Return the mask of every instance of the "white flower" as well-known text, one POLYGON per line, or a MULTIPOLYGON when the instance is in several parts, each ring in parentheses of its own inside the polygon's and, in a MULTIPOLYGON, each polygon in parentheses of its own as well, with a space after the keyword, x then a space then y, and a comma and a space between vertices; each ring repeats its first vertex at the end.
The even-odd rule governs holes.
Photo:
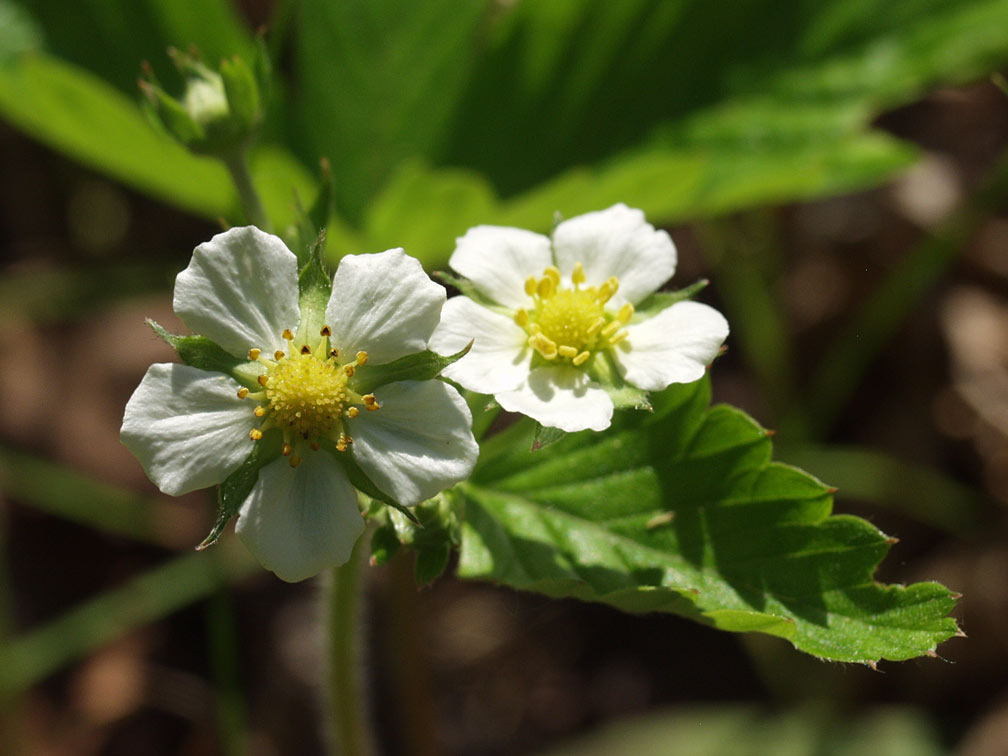
POLYGON ((608 392, 617 374, 627 384, 643 391, 661 390, 673 383, 688 383, 700 379, 728 336, 727 320, 711 306, 681 300, 662 309, 637 312, 635 308, 673 276, 677 251, 669 235, 647 223, 641 211, 619 204, 604 210, 583 215, 558 223, 551 238, 514 227, 475 226, 459 239, 449 265, 472 283, 472 297, 454 296, 443 308, 441 322, 431 339, 432 349, 453 351, 476 339, 469 353, 442 373, 467 389, 492 395, 505 410, 524 413, 542 424, 570 432, 587 429, 602 430, 610 425, 614 404, 608 392))
POLYGON ((187 326, 243 361, 232 373, 219 373, 179 364, 152 364, 126 406, 121 441, 137 456, 152 481, 164 492, 174 496, 222 482, 245 463, 257 443, 275 449, 276 458, 259 469, 257 480, 240 508, 236 531, 259 561, 285 581, 298 581, 346 561, 364 525, 358 509, 357 495, 337 457, 346 453, 380 490, 402 505, 415 505, 468 476, 478 455, 469 410, 456 390, 439 380, 393 382, 362 395, 355 390, 354 374, 363 363, 382 364, 425 350, 445 299, 444 289, 428 279, 418 262, 399 249, 341 259, 326 308, 312 317, 300 308, 297 260, 280 239, 252 227, 230 229, 196 248, 190 265, 175 279, 174 309, 187 326))

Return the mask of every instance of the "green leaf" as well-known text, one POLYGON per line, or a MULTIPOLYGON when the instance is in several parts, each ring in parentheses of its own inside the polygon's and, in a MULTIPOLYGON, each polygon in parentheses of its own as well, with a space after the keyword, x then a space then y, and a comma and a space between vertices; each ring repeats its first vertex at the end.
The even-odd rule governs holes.
POLYGON ((467 354, 473 344, 471 342, 454 355, 443 356, 428 350, 405 356, 390 363, 378 365, 366 364, 357 368, 351 386, 360 394, 370 393, 379 387, 393 382, 409 380, 417 381, 435 379, 443 369, 467 354))
POLYGON ((396 535, 394 528, 389 524, 384 524, 375 529, 370 545, 371 553, 370 562, 371 566, 379 566, 387 563, 400 550, 401 544, 396 535))
POLYGON ((560 429, 541 425, 537 422, 531 449, 531 451, 537 451, 547 447, 559 441, 567 435, 566 432, 560 429))
POLYGON ((957 624, 947 615, 956 601, 948 589, 933 583, 889 587, 874 582, 873 574, 891 542, 871 524, 852 516, 831 516, 832 489, 798 469, 772 461, 769 434, 738 409, 709 405, 709 386, 705 381, 675 386, 655 396, 655 415, 625 414, 608 433, 576 433, 533 456, 511 444, 492 446, 462 490, 467 504, 459 568, 461 577, 486 579, 523 589, 605 603, 629 612, 664 611, 680 614, 724 630, 761 632, 786 638, 801 651, 832 660, 872 663, 882 658, 900 660, 932 652, 937 644, 957 634, 957 624))
POLYGON ((197 546, 197 550, 203 550, 217 542, 229 522, 236 514, 258 480, 259 470, 265 465, 280 456, 280 434, 276 432, 268 432, 257 442, 253 443, 251 452, 243 464, 226 478, 219 488, 218 511, 214 526, 204 540, 197 546))
POLYGON ((442 575, 447 568, 451 557, 451 546, 448 542, 444 542, 435 547, 422 549, 417 552, 414 571, 417 587, 425 587, 442 575))
POLYGON ((691 299, 710 284, 707 279, 701 279, 690 285, 675 291, 661 291, 651 294, 635 306, 635 315, 649 318, 670 306, 678 302, 691 299))
POLYGON ((227 352, 221 347, 206 337, 195 335, 184 336, 171 334, 156 322, 148 318, 145 322, 159 337, 176 350, 180 358, 187 365, 204 370, 232 374, 235 369, 242 365, 246 364, 247 360, 235 357, 227 352))

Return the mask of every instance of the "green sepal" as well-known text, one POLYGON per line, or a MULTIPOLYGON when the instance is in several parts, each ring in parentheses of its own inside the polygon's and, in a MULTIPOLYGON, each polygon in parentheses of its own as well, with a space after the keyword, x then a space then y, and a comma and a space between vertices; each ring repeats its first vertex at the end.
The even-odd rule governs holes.
POLYGON ((375 529, 370 544, 370 563, 373 567, 385 564, 401 550, 401 543, 398 539, 394 528, 390 523, 386 522, 375 529))
POLYGON ((139 85, 148 106, 143 109, 151 123, 160 131, 169 135, 184 145, 191 148, 206 139, 205 129, 194 119, 180 102, 170 96, 158 86, 140 79, 139 85))
POLYGON ((299 304, 301 319, 295 339, 295 344, 300 345, 307 344, 313 348, 317 346, 321 330, 325 323, 325 312, 331 295, 332 279, 327 270, 322 257, 325 236, 324 229, 319 234, 308 252, 307 261, 301 269, 299 275, 299 304))
POLYGON ((463 295, 471 299, 479 304, 494 310, 504 310, 501 304, 489 298, 479 290, 473 282, 466 278, 457 276, 447 271, 435 271, 432 276, 444 284, 455 288, 463 295))
POLYGON ((635 315, 641 315, 647 317, 651 317, 675 303, 693 298, 710 283, 707 279, 700 279, 691 285, 677 291, 665 292, 661 291, 651 294, 635 306, 635 315))
POLYGON ((176 350, 181 360, 187 365, 204 370, 229 374, 233 374, 236 368, 246 363, 244 359, 236 358, 214 342, 202 336, 194 335, 185 336, 172 334, 150 318, 145 321, 155 334, 176 350))
POLYGON ((546 426, 537 423, 535 433, 530 451, 537 451, 547 447, 561 440, 566 434, 566 432, 558 428, 546 426))
POLYGON ((629 409, 651 411, 653 408, 647 392, 625 382, 608 354, 597 353, 593 358, 590 364, 589 373, 607 393, 612 401, 616 410, 629 409))
POLYGON ((470 341, 465 347, 455 354, 447 356, 440 355, 428 350, 405 356, 390 363, 375 365, 368 364, 357 367, 352 382, 353 389, 361 394, 368 393, 381 386, 394 382, 410 380, 421 381, 436 378, 443 369, 467 354, 474 342, 470 341))
POLYGON ((419 526, 420 522, 411 510, 397 502, 379 488, 360 467, 353 456, 352 451, 339 452, 332 442, 324 439, 321 443, 324 448, 335 457, 342 466, 351 484, 359 491, 375 501, 385 505, 397 511, 409 520, 419 526))
POLYGON ((436 546, 423 549, 417 551, 414 569, 414 575, 417 587, 424 587, 429 585, 443 574, 448 567, 453 549, 451 543, 446 540, 436 546))
POLYGON ((218 540, 226 526, 235 515, 257 482, 259 471, 263 466, 279 457, 281 452, 281 435, 277 432, 268 432, 261 440, 252 443, 252 451, 243 464, 226 478, 219 488, 217 520, 208 535, 195 549, 202 550, 212 545, 218 540))
POLYGON ((229 60, 227 59, 221 61, 220 71, 234 128, 250 135, 262 119, 262 104, 258 85, 254 73, 241 57, 235 56, 229 60))

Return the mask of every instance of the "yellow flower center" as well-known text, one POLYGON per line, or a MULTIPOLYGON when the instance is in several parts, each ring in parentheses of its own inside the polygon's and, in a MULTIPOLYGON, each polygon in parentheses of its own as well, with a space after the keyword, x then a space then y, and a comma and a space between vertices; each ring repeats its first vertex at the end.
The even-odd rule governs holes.
POLYGON ((277 427, 283 435, 283 454, 289 457, 291 466, 295 467, 301 462, 304 444, 317 451, 323 439, 333 440, 338 451, 344 451, 353 440, 344 432, 343 417, 356 418, 362 405, 368 410, 378 410, 379 406, 373 394, 360 395, 348 385, 357 367, 367 362, 367 352, 358 352, 353 361, 340 365, 338 350, 330 348, 331 329, 326 325, 320 332, 321 339, 314 351, 307 343, 296 349, 290 329, 284 331, 283 338, 288 342, 288 351, 277 350, 269 360, 256 347, 249 351, 249 360, 265 365, 266 370, 257 378, 262 391, 252 392, 243 386, 238 392, 238 397, 254 399, 258 403, 253 414, 264 421, 249 433, 252 441, 258 441, 266 430, 277 427))
POLYGON ((583 286, 586 280, 582 264, 577 262, 571 274, 571 287, 562 287, 560 270, 548 266, 540 278, 531 277, 525 281, 525 291, 533 300, 533 307, 516 310, 513 320, 529 334, 528 343, 546 360, 569 360, 572 365, 581 366, 596 352, 610 348, 627 337, 627 332, 622 327, 632 319, 634 311, 633 305, 626 303, 616 312, 606 310, 605 305, 618 290, 619 280, 613 276, 598 286, 583 286))

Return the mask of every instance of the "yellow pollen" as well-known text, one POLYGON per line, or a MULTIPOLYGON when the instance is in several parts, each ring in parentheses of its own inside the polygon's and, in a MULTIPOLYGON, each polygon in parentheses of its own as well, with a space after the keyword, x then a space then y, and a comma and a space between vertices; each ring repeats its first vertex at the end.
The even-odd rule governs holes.
POLYGON ((247 397, 249 393, 249 389, 245 387, 240 387, 237 393, 238 398, 243 399, 247 397))
POLYGON ((265 408, 261 406, 257 406, 254 412, 255 416, 260 418, 264 416, 266 412, 265 408))
POLYGON ((347 377, 352 377, 355 373, 355 368, 354 364, 348 364, 343 367, 343 369, 347 377))
POLYGON ((271 421, 284 432, 285 441, 289 444, 289 439, 296 436, 315 441, 340 428, 341 418, 350 399, 350 393, 347 387, 347 374, 334 361, 320 359, 308 352, 301 352, 279 361, 269 369, 265 386, 266 407, 271 421))
POLYGON ((368 354, 364 351, 359 351, 356 355, 356 363, 359 367, 365 365, 368 359, 368 354))
POLYGON ((257 381, 261 386, 266 387, 269 381, 269 378, 267 374, 262 374, 257 377, 257 381))
POLYGON ((356 418, 359 414, 359 407, 350 407, 347 411, 347 415, 351 418, 356 418))
POLYGON ((279 350, 278 350, 274 352, 274 359, 277 361, 281 360, 285 356, 283 351, 279 350))
POLYGON ((258 429, 252 429, 249 434, 250 439, 254 441, 260 440, 263 435, 262 431, 258 429))
POLYGON ((324 325, 320 331, 320 336, 326 337, 330 337, 332 333, 331 329, 328 325, 324 325))
POLYGON ((575 262, 570 274, 569 283, 565 283, 561 271, 554 266, 547 266, 540 277, 531 276, 525 281, 524 290, 531 299, 531 306, 515 309, 512 320, 528 334, 528 344, 545 360, 568 360, 575 366, 585 365, 595 351, 607 350, 627 337, 622 327, 630 322, 634 314, 633 304, 625 303, 616 310, 606 309, 605 305, 619 289, 619 280, 614 275, 597 285, 587 285, 587 276, 582 262, 575 262))
POLYGON ((261 353, 261 350, 257 348, 251 348, 248 353, 248 357, 250 361, 257 361, 261 353))
POLYGON ((294 337, 293 332, 289 329, 285 329, 282 334, 282 338, 288 341, 292 341, 294 337))

